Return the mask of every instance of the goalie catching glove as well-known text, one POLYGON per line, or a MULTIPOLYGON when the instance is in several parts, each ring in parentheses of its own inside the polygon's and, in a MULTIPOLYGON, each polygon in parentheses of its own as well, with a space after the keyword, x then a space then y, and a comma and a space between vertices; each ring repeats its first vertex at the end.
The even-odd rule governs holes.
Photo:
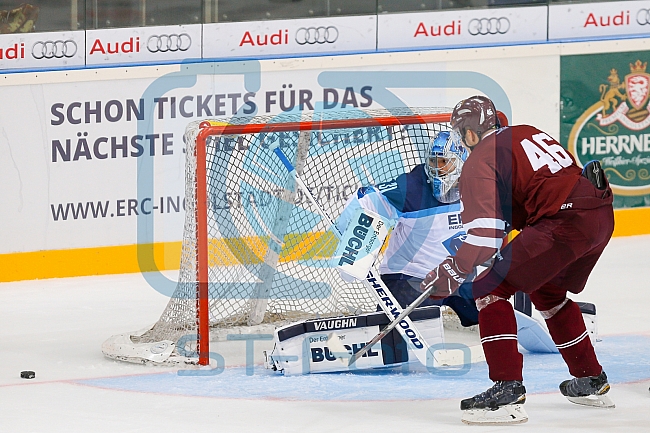
POLYGON ((468 274, 460 271, 453 257, 447 257, 439 266, 428 273, 420 285, 420 291, 425 292, 431 290, 429 297, 436 300, 446 298, 455 292, 458 288, 465 280, 468 274))

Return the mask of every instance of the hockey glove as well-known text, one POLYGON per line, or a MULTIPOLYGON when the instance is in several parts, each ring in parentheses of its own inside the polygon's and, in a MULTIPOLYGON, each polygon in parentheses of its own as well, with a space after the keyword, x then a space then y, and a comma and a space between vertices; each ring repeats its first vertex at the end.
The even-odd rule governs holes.
POLYGON ((436 300, 445 298, 454 293, 467 277, 467 275, 459 270, 453 257, 448 257, 436 268, 429 272, 420 285, 420 290, 424 292, 431 289, 430 298, 436 300))

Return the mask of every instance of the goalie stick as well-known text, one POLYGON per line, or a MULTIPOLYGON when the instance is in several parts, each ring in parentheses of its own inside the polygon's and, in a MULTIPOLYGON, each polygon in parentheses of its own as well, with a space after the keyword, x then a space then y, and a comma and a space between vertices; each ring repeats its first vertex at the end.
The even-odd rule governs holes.
MULTIPOLYGON (((429 297, 435 288, 432 284, 430 288, 426 290, 405 309, 390 323, 365 346, 351 357, 348 365, 352 364, 370 350, 373 345, 380 341, 406 317, 416 308, 429 297)), ((494 259, 494 256, 482 265, 486 268, 491 266, 490 261, 494 259)), ((479 360, 477 356, 476 361, 479 360)))
POLYGON ((424 292, 406 308, 391 322, 372 339, 360 350, 352 355, 348 361, 348 365, 351 365, 355 362, 371 349, 374 345, 383 339, 389 333, 405 318, 417 307, 428 298, 430 294, 435 288, 433 285, 424 292))
MULTIPOLYGON (((374 297, 386 315, 390 318, 401 317, 403 312, 401 307, 390 291, 383 282, 380 277, 376 277, 372 269, 368 273, 367 277, 363 280, 364 284, 374 297)), ((426 341, 406 314, 397 324, 401 324, 397 329, 405 340, 423 366, 427 366, 427 354, 430 348, 426 341)), ((298 175, 292 164, 277 144, 271 148, 291 175, 293 175, 296 183, 308 199, 314 206, 318 212, 333 229, 334 234, 341 240, 342 234, 336 226, 333 220, 327 213, 318 203, 302 180, 298 175)), ((367 344, 368 350, 373 346, 367 344)))

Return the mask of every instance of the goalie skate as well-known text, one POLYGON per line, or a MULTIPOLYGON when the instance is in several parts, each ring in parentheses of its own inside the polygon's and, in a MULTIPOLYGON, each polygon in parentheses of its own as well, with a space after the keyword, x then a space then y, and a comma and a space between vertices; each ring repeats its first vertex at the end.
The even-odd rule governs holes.
POLYGON ((524 423, 528 421, 528 416, 523 406, 526 400, 525 394, 526 390, 521 381, 497 381, 493 386, 486 391, 471 398, 465 399, 461 401, 461 410, 463 410, 462 422, 474 425, 491 425, 514 424, 524 423))
POLYGON ((605 394, 611 389, 604 371, 598 376, 578 378, 566 380, 561 383, 559 387, 562 394, 572 403, 588 406, 604 408, 614 408, 616 404, 605 394))

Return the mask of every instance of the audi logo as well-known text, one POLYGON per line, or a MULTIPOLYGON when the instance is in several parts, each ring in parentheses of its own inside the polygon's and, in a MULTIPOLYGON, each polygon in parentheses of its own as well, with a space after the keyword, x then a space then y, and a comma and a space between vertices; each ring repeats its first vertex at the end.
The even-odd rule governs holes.
POLYGON ((489 35, 504 34, 508 32, 510 28, 510 20, 506 17, 502 17, 498 18, 495 17, 491 18, 472 19, 469 24, 469 33, 474 36, 479 35, 489 35))
POLYGON ((147 49, 152 53, 162 52, 160 53, 169 52, 186 51, 191 47, 192 41, 190 36, 186 33, 180 34, 171 34, 151 35, 147 41, 147 49))
POLYGON ((640 9, 637 13, 637 23, 640 25, 646 25, 650 24, 650 10, 648 9, 640 9))
POLYGON ((316 44, 333 43, 338 39, 339 33, 337 28, 333 26, 323 26, 317 27, 299 28, 296 33, 295 40, 299 45, 311 44, 310 45, 316 44))
POLYGON ((51 59, 55 58, 59 59, 64 58, 71 58, 76 55, 78 48, 77 43, 73 40, 58 40, 54 41, 50 40, 48 41, 39 41, 34 44, 32 48, 32 56, 36 59, 51 59))

